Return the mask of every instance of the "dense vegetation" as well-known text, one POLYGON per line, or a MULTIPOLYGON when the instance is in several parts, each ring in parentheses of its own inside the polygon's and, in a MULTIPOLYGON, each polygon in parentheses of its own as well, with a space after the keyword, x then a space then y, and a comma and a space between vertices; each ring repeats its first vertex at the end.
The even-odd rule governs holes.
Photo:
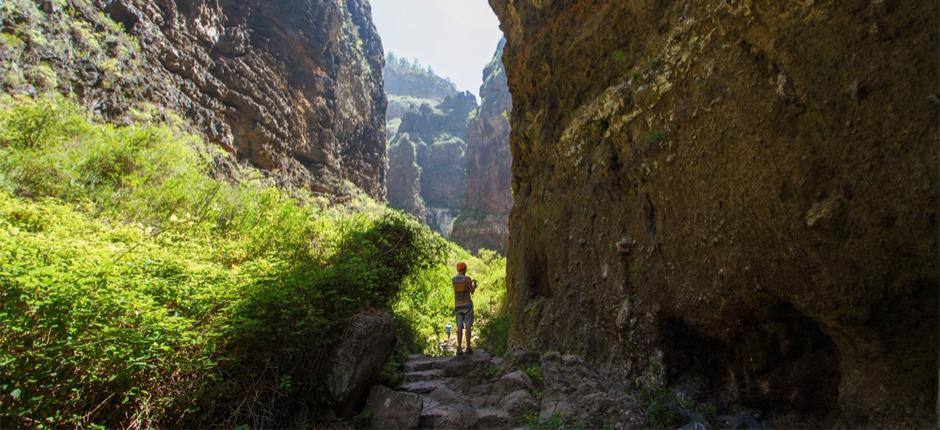
MULTIPOLYGON (((451 315, 449 288, 450 266, 459 259, 467 260, 482 285, 477 299, 483 320, 494 319, 503 295, 505 260, 489 253, 474 257, 440 238, 418 222, 360 196, 346 206, 335 206, 301 191, 275 188, 250 168, 224 180, 211 176, 212 150, 175 127, 153 123, 143 114, 135 125, 117 126, 96 122, 80 107, 60 97, 0 100, 0 426, 5 427, 153 427, 262 425, 284 422, 291 407, 323 405, 322 366, 344 323, 358 310, 368 307, 393 308, 400 324, 400 350, 435 350, 435 335, 451 315)), ((487 332, 489 345, 505 344, 497 324, 487 332)))

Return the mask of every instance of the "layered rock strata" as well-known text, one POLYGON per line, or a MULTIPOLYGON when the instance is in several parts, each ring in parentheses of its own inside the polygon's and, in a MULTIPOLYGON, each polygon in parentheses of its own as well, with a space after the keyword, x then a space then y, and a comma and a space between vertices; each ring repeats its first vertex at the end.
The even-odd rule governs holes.
POLYGON ((110 119, 122 116, 143 101, 186 116, 207 139, 286 184, 302 186, 328 194, 342 194, 348 181, 379 200, 385 197, 385 154, 384 115, 386 104, 382 83, 383 47, 371 20, 370 4, 363 0, 289 0, 273 2, 257 0, 68 0, 64 2, 13 0, 4 6, 3 33, 7 36, 3 47, 5 87, 9 90, 32 93, 55 89, 74 94, 110 119), (6 79, 17 71, 34 73, 26 79, 6 79), (122 31, 132 36, 126 43, 122 31))
POLYGON ((938 288, 938 143, 940 14, 936 2, 809 2, 743 1, 665 2, 490 0, 508 40, 504 58, 513 99, 511 144, 515 206, 510 217, 509 288, 512 344, 577 353, 641 384, 672 384, 699 377, 723 407, 741 404, 767 410, 777 426, 824 425, 924 427, 935 425, 937 400, 938 288))
POLYGON ((455 223, 452 239, 468 249, 475 250, 483 248, 495 250, 505 254, 508 242, 508 217, 512 207, 511 172, 512 157, 509 148, 509 138, 510 132, 509 115, 512 109, 512 102, 502 61, 505 40, 501 40, 492 60, 483 71, 484 82, 480 89, 481 106, 471 114, 468 121, 466 161, 467 176, 466 201, 463 211, 455 223))

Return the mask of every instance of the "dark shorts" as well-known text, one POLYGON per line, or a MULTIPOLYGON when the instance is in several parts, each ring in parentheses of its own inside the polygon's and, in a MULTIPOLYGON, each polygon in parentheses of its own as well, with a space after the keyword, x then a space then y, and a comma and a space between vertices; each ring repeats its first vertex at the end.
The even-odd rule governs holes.
POLYGON ((469 328, 472 326, 474 319, 473 304, 455 307, 456 325, 457 329, 464 328, 469 328))

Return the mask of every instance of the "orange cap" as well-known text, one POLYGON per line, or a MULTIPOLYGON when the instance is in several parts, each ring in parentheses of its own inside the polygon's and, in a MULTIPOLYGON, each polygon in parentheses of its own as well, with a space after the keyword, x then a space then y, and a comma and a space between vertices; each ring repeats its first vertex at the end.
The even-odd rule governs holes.
POLYGON ((456 267, 458 272, 463 272, 467 270, 467 266, 466 263, 462 262, 458 262, 456 267))

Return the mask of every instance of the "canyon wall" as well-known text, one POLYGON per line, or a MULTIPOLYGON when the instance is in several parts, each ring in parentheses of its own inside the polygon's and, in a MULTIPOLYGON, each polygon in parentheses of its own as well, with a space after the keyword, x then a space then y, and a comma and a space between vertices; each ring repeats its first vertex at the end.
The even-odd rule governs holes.
POLYGON ((83 102, 110 119, 121 117, 144 101, 185 116, 207 140, 268 173, 282 184, 302 186, 330 195, 344 194, 348 181, 380 200, 385 198, 385 156, 384 115, 386 104, 382 81, 383 56, 381 42, 372 23, 369 3, 364 0, 288 0, 275 2, 258 0, 85 0, 49 1, 9 0, 4 7, 3 25, 4 41, 0 54, 3 58, 4 86, 8 92, 31 93, 52 90, 76 94, 83 102))
POLYGON ((722 408, 737 405, 764 410, 776 426, 860 426, 927 427, 936 425, 938 349, 938 143, 940 22, 937 2, 862 1, 824 2, 730 1, 490 0, 508 40, 504 57, 513 101, 511 142, 514 207, 510 216, 509 293, 512 345, 580 353, 618 377, 640 384, 678 384, 696 380, 722 408))
POLYGON ((452 82, 438 76, 429 68, 388 55, 385 70, 389 103, 386 117, 389 136, 389 176, 388 189, 390 206, 403 210, 422 220, 434 230, 449 238, 456 219, 463 209, 466 189, 465 156, 467 148, 467 118, 477 107, 476 99, 469 92, 458 92, 452 82))
POLYGON ((508 241, 508 218, 512 206, 511 175, 511 154, 509 148, 509 137, 510 131, 509 114, 513 108, 502 60, 505 41, 501 39, 493 58, 483 71, 483 84, 480 89, 481 106, 468 119, 466 162, 467 175, 466 202, 464 210, 456 221, 452 237, 454 241, 471 250, 484 248, 506 253, 508 241))

